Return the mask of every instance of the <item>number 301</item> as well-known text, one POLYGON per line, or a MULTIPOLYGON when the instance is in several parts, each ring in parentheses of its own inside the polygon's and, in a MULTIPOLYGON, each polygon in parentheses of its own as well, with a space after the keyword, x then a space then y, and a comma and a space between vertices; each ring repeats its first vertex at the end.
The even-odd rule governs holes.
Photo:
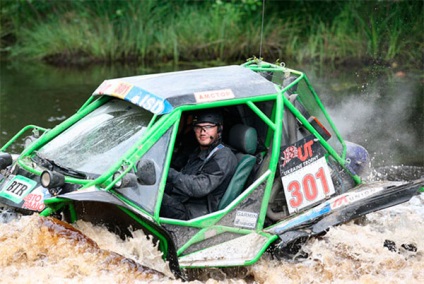
POLYGON ((324 194, 329 194, 330 192, 327 180, 324 171, 323 167, 320 167, 315 175, 309 173, 303 176, 302 181, 295 180, 291 181, 288 186, 288 190, 292 197, 289 201, 291 207, 296 208, 302 205, 304 198, 309 202, 314 201, 317 197, 319 195, 317 181, 321 184, 324 194))

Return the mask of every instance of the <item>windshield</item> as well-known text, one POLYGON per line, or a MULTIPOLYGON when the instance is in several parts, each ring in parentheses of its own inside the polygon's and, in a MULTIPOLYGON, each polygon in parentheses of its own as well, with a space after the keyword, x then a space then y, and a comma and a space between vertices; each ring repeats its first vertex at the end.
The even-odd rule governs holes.
POLYGON ((89 174, 100 175, 120 159, 125 152, 129 150, 134 143, 139 139, 149 123, 153 115, 149 112, 128 102, 116 99, 112 99, 76 123, 68 129, 56 137, 40 149, 38 153, 39 156, 49 160, 54 161, 55 164, 89 174))

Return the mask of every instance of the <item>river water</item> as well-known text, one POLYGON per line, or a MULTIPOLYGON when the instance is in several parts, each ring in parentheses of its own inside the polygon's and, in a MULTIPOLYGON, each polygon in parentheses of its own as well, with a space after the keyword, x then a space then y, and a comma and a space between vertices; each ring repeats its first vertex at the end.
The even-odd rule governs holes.
MULTIPOLYGON (((360 223, 349 223, 333 228, 323 237, 310 239, 302 249, 309 255, 304 261, 277 260, 266 254, 259 262, 245 269, 222 270, 212 269, 198 271, 196 283, 424 283, 424 193, 407 203, 367 215, 360 223), (383 245, 393 241, 389 249, 383 245)), ((7 224, 0 224, 0 274, 2 283, 41 283, 57 281, 68 283, 90 283, 94 282, 115 283, 183 283, 174 279, 155 247, 140 231, 133 232, 134 238, 121 240, 103 228, 82 222, 77 222, 74 227, 80 231, 38 216, 27 216, 7 224), (150 266, 154 271, 145 269, 150 266)), ((307 66, 289 66, 306 71, 317 91, 342 134, 349 140, 366 146, 372 156, 374 167, 400 165, 424 166, 423 127, 423 75, 405 73, 395 68, 371 67, 367 69, 319 69, 307 66)), ((32 64, 0 62, 0 145, 4 145, 13 135, 26 125, 31 124, 51 128, 75 112, 104 79, 193 68, 189 66, 159 66, 151 67, 127 66, 95 66, 82 69, 70 69, 32 64)))

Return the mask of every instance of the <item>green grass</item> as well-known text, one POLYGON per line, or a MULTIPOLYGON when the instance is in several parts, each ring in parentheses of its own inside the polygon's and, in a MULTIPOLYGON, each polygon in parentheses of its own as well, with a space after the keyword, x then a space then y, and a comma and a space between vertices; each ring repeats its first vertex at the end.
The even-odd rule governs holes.
POLYGON ((173 1, 157 0, 129 1, 95 0, 89 1, 1 0, 0 49, 3 57, 48 61, 54 63, 75 63, 128 61, 129 62, 151 61, 169 62, 217 60, 228 62, 247 58, 256 55, 268 59, 295 60, 299 62, 340 62, 359 61, 390 62, 399 61, 403 64, 422 66, 424 38, 423 33, 423 1, 270 1, 266 2, 263 43, 261 48, 261 31, 262 1, 257 0, 243 1, 239 0, 219 1, 173 1))

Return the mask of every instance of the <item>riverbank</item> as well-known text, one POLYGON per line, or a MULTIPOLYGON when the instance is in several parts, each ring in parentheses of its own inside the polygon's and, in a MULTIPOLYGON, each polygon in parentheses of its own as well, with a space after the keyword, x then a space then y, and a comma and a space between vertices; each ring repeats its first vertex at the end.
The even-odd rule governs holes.
POLYGON ((7 1, 1 1, 0 49, 2 58, 43 61, 55 65, 82 65, 101 62, 125 62, 129 63, 170 62, 177 64, 181 62, 208 61, 228 62, 241 61, 253 56, 260 56, 269 60, 294 61, 302 63, 368 64, 401 65, 405 68, 422 69, 424 40, 421 30, 423 26, 423 1, 268 1, 263 12, 261 0, 237 1, 170 1, 154 0, 132 1, 45 1, 41 0, 25 1, 7 1), (262 29, 262 13, 264 18, 262 29))

